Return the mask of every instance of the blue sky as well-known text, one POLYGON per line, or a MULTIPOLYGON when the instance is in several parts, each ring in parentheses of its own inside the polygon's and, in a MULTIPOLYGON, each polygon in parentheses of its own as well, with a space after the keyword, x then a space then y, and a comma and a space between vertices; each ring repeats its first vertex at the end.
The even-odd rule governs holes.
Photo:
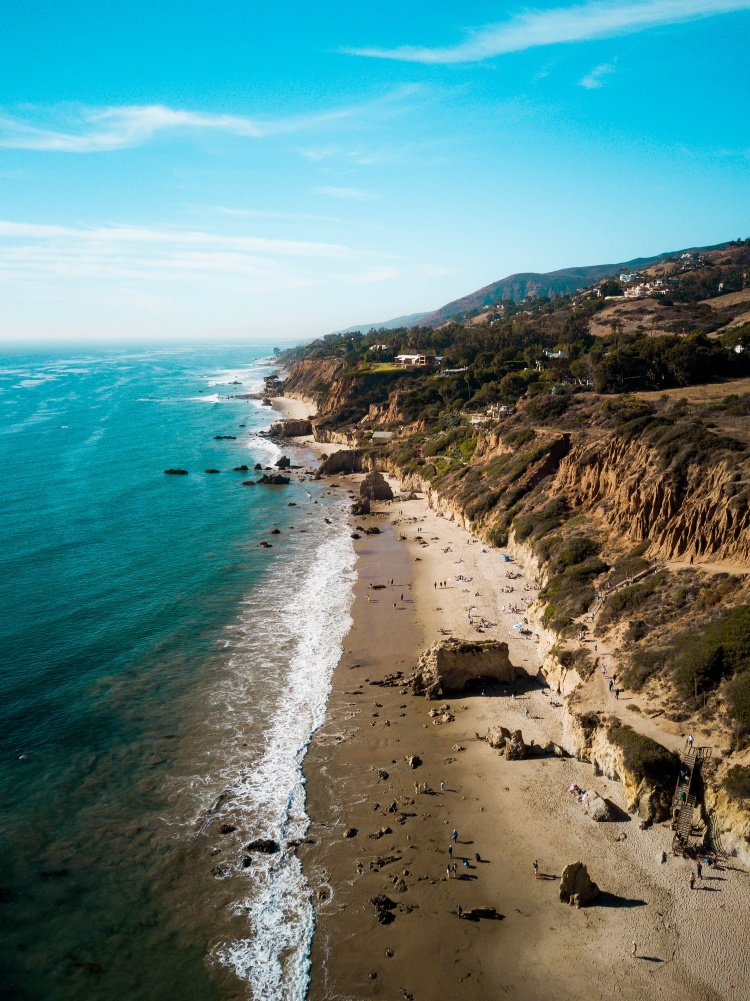
POLYGON ((5 0, 0 48, 0 338, 6 341, 302 339, 354 324, 430 309, 512 272, 618 260, 750 235, 750 140, 748 136, 750 0, 598 0, 584 4, 456 2, 355 4, 326 0, 316 3, 202 2, 5 0))

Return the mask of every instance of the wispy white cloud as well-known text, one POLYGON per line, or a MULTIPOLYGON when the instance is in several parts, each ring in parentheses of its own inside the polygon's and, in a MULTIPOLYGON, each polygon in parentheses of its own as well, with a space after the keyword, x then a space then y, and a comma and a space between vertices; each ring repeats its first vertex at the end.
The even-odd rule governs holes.
POLYGON ((603 85, 603 78, 613 73, 615 69, 614 63, 605 63, 595 67, 579 81, 579 85, 586 89, 600 89, 603 85))
POLYGON ((60 105, 48 108, 28 107, 14 113, 0 108, 0 148, 75 153, 106 152, 139 146, 163 133, 219 132, 255 140, 318 129, 348 121, 367 121, 376 116, 388 116, 408 110, 412 100, 425 91, 419 85, 405 85, 371 101, 317 113, 271 119, 170 108, 164 105, 139 105, 96 108, 79 105, 60 105))
POLYGON ((314 189, 314 193, 328 197, 352 201, 365 201, 372 200, 374 196, 372 193, 364 189, 355 187, 329 186, 322 186, 314 189))
POLYGON ((533 11, 517 14, 506 22, 484 26, 471 31, 465 41, 449 47, 432 48, 416 45, 407 45, 389 49, 369 47, 347 48, 342 51, 351 55, 432 64, 446 64, 482 61, 497 56, 541 46, 584 41, 635 32, 653 27, 750 9, 750 0, 639 0, 623 3, 616 0, 601 0, 580 5, 544 11, 533 11))
POLYGON ((335 243, 270 239, 264 237, 227 235, 205 231, 131 226, 110 226, 82 227, 0 220, 0 283, 45 295, 62 285, 79 290, 106 287, 118 290, 127 282, 146 289, 203 284, 215 295, 218 288, 231 289, 244 295, 332 283, 363 285, 394 278, 393 266, 378 253, 335 243))

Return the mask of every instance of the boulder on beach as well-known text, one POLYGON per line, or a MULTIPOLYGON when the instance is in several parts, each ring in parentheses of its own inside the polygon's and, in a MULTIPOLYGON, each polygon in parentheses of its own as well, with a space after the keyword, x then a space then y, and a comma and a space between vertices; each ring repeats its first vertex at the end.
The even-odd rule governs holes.
POLYGON ((331 475, 355 473, 362 471, 362 457, 360 452, 356 450, 343 449, 333 453, 322 462, 316 473, 316 479, 331 475))
POLYGON ((397 908, 397 903, 384 894, 379 894, 370 900, 376 911, 378 921, 382 924, 388 924, 395 920, 395 915, 391 912, 397 908))
POLYGON ((618 809, 612 802, 592 790, 585 793, 582 801, 585 811, 594 821, 599 822, 611 821, 617 819, 620 813, 618 809))
POLYGON ((377 501, 392 500, 394 495, 392 489, 385 479, 382 473, 374 470, 367 474, 360 485, 359 495, 361 499, 367 499, 371 501, 377 501))
POLYGON ((371 514, 371 507, 369 498, 363 498, 354 501, 351 511, 354 516, 365 516, 371 514))
POLYGON ((164 470, 164 475, 180 475, 178 476, 188 475, 188 470, 179 468, 168 468, 164 470))
POLYGON ((281 469, 289 468, 291 465, 291 461, 286 455, 282 455, 275 463, 276 468, 281 469))
POLYGON ((562 902, 578 907, 585 906, 593 901, 599 895, 599 887, 591 880, 586 867, 580 860, 566 866, 563 872, 559 889, 559 897, 562 902))
POLYGON ((424 651, 415 670, 407 680, 407 684, 413 694, 423 694, 428 698, 439 698, 443 693, 463 691, 468 683, 480 679, 486 679, 509 684, 524 672, 510 662, 507 643, 498 641, 468 641, 449 638, 437 642, 424 651))

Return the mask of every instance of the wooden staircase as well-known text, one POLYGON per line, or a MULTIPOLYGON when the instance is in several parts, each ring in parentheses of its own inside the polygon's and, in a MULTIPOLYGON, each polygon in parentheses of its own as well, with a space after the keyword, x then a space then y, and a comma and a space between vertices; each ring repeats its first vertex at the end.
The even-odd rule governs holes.
POLYGON ((692 793, 693 779, 701 761, 710 757, 711 749, 707 747, 695 748, 689 742, 680 757, 680 768, 674 796, 672 803, 673 828, 675 835, 673 846, 675 852, 682 852, 687 848, 692 832, 694 812, 697 804, 696 796, 692 793))

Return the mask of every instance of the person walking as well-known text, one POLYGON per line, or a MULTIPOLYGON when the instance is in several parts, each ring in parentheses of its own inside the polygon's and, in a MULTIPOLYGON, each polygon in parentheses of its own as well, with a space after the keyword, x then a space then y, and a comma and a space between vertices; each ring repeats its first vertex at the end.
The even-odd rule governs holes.
POLYGON ((457 917, 462 918, 463 913, 463 909, 459 903, 456 908, 457 917))
POLYGON ((534 878, 538 880, 539 872, 539 865, 538 860, 534 860, 533 865, 534 878))
POLYGON ((458 840, 458 833, 457 829, 454 828, 452 832, 451 839, 454 842, 458 840))
POLYGON ((689 880, 690 889, 693 890, 695 889, 695 884, 696 880, 695 878, 695 874, 691 872, 689 880))
POLYGON ((702 864, 699 860, 696 865, 697 878, 702 881, 702 864))
POLYGON ((637 944, 634 940, 632 943, 632 949, 631 954, 633 958, 637 958, 637 944))
POLYGON ((453 850, 453 842, 451 842, 448 848, 448 852, 449 858, 452 858, 453 850))

